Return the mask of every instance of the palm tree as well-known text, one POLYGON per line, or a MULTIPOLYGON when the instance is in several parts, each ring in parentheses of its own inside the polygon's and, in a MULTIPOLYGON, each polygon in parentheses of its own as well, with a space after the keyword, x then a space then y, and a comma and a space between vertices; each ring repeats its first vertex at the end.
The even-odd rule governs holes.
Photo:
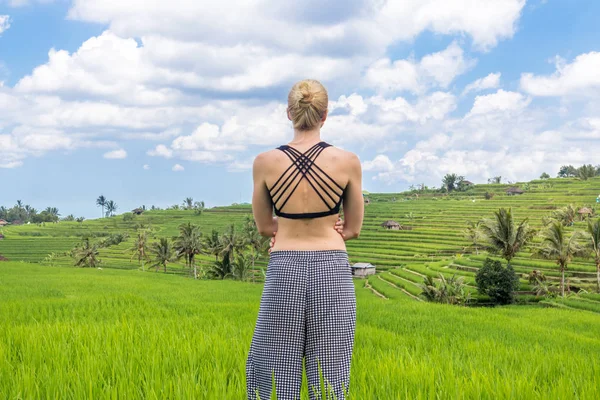
POLYGON ((600 218, 593 223, 592 224, 591 218, 588 222, 587 230, 588 238, 589 239, 587 243, 588 249, 592 251, 594 258, 597 270, 597 289, 600 294, 600 218))
POLYGON ((516 229, 514 223, 511 209, 500 208, 498 212, 494 212, 495 218, 482 220, 480 227, 483 235, 487 242, 487 250, 493 254, 498 254, 505 258, 509 265, 512 258, 525 246, 529 243, 535 234, 535 230, 529 227, 527 218, 522 221, 516 229))
POLYGON ((199 202, 197 201, 195 202, 193 207, 195 211, 195 214, 200 215, 204 212, 205 206, 204 200, 199 202))
POLYGON ((182 224, 179 228, 180 233, 178 237, 174 238, 174 249, 178 258, 185 257, 186 265, 190 271, 193 269, 194 278, 197 279, 197 268, 194 261, 195 255, 200 254, 202 250, 201 232, 198 226, 188 222, 187 224, 182 224))
POLYGON ((174 257, 173 252, 173 248, 168 238, 160 238, 159 242, 155 242, 152 247, 152 253, 154 256, 155 263, 151 266, 156 267, 156 272, 158 272, 159 268, 163 266, 165 274, 167 271, 167 264, 173 261, 174 257))
POLYGON ((537 254, 546 259, 555 259, 559 267, 561 274, 561 294, 564 298, 565 272, 569 262, 576 256, 582 256, 586 254, 586 249, 578 242, 579 232, 574 232, 568 239, 563 226, 560 222, 556 221, 548 226, 542 233, 543 242, 541 246, 537 252, 537 254))
POLYGON ((144 260, 148 259, 148 253, 147 232, 144 230, 138 230, 137 239, 136 237, 133 247, 129 250, 133 253, 131 259, 132 261, 134 257, 137 257, 139 263, 143 271, 145 271, 144 260))
POLYGON ((47 207, 45 211, 52 216, 58 218, 60 215, 58 209, 55 207, 47 207))
POLYGON ((217 232, 214 228, 210 236, 206 236, 203 242, 203 245, 206 252, 211 254, 215 256, 215 261, 218 261, 218 257, 222 251, 222 244, 219 235, 218 230, 217 232))
POLYGON ((477 256, 478 254, 478 246, 480 242, 482 234, 480 227, 481 221, 474 222, 472 221, 467 221, 467 228, 463 231, 464 237, 472 243, 475 249, 477 256))
POLYGON ((184 200, 183 204, 184 208, 188 210, 192 209, 193 205, 193 199, 194 198, 188 197, 184 200))
POLYGON ((244 244, 242 237, 236 232, 233 223, 230 227, 229 231, 223 234, 220 241, 222 247, 221 254, 223 258, 223 262, 230 268, 232 262, 234 258, 235 254, 244 244))
POLYGON ((105 197, 106 196, 100 195, 96 201, 97 206, 101 206, 102 208, 102 217, 104 217, 104 208, 106 205, 107 201, 105 197))
POLYGON ((422 291, 421 295, 429 301, 450 304, 462 304, 467 303, 471 300, 470 293, 466 291, 467 286, 463 276, 458 276, 454 275, 448 279, 441 273, 439 273, 440 282, 436 282, 432 276, 425 276, 423 284, 418 285, 422 291))
POLYGON ((232 264, 232 276, 238 280, 245 281, 250 271, 251 266, 249 261, 245 254, 240 254, 236 256, 235 260, 232 264))
POLYGON ((98 266, 101 261, 98 257, 99 253, 97 243, 91 244, 89 238, 85 238, 81 246, 75 249, 74 248, 75 266, 83 267, 90 267, 94 268, 98 266))
POLYGON ((118 205, 112 200, 106 202, 106 212, 107 216, 113 216, 115 211, 118 209, 118 205))
POLYGON ((548 226, 554 220, 558 221, 564 226, 572 226, 577 216, 577 209, 571 204, 564 207, 553 212, 551 217, 543 220, 548 226))
POLYGON ((246 218, 244 228, 244 240, 245 244, 250 248, 251 265, 253 272, 255 268, 255 261, 263 254, 267 252, 269 240, 259 234, 256 224, 252 216, 247 215, 246 218))

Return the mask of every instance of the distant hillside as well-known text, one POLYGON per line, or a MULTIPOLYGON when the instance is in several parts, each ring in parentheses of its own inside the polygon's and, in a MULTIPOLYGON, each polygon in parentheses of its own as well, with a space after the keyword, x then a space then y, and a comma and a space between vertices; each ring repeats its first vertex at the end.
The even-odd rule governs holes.
MULTIPOLYGON (((485 258, 485 254, 475 254, 463 233, 467 221, 476 221, 484 217, 491 217, 493 212, 501 207, 512 208, 517 222, 527 217, 532 227, 541 228, 542 218, 555 209, 569 204, 594 208, 596 199, 600 192, 600 177, 584 181, 564 178, 532 181, 513 185, 501 184, 475 185, 464 192, 454 192, 450 194, 409 192, 399 193, 376 193, 364 194, 370 201, 366 206, 365 221, 361 236, 358 240, 348 242, 348 251, 353 262, 371 262, 380 271, 389 270, 398 273, 393 277, 380 275, 408 287, 407 291, 417 292, 415 283, 421 283, 424 275, 436 275, 441 271, 449 274, 458 273, 473 280, 474 273, 485 258), (387 230, 380 225, 386 220, 392 220, 411 230, 387 230), (525 192, 520 195, 506 195, 506 189, 516 186, 525 192), (486 201, 485 193, 494 195, 486 201)), ((0 241, 0 254, 12 261, 21 260, 40 263, 51 253, 59 254, 47 263, 59 266, 68 266, 73 264, 70 258, 61 254, 69 250, 85 236, 100 239, 116 233, 129 233, 130 237, 126 242, 100 251, 104 268, 137 269, 137 263, 130 261, 132 245, 136 227, 143 224, 152 226, 155 238, 176 236, 180 223, 191 222, 200 226, 205 235, 215 229, 222 233, 228 225, 233 224, 240 228, 244 219, 252 211, 249 204, 206 209, 202 215, 195 215, 193 211, 148 211, 125 222, 123 216, 77 222, 47 223, 43 225, 8 226, 2 229, 6 239, 0 241)), ((591 260, 577 259, 569 267, 568 275, 573 287, 593 289, 595 267, 591 260)), ((552 279, 556 279, 557 271, 555 263, 531 258, 531 252, 527 249, 512 261, 517 272, 525 274, 534 269, 541 269, 552 279)), ((201 255, 200 261, 211 264, 213 256, 201 255)), ((583 228, 584 222, 577 222, 567 230, 583 228)), ((171 265, 171 272, 181 272, 181 264, 171 265)), ((522 290, 527 291, 530 287, 523 281, 522 290)), ((266 262, 264 258, 256 264, 263 267, 266 262)))

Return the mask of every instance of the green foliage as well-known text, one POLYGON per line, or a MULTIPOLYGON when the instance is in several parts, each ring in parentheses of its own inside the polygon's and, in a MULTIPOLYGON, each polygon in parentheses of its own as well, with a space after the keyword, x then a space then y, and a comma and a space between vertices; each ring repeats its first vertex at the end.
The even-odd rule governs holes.
POLYGON ((519 278, 510 265, 503 267, 500 261, 494 260, 487 258, 484 263, 483 267, 477 272, 475 279, 479 293, 487 295, 497 304, 511 304, 514 300, 515 292, 519 287, 519 278))
POLYGON ((564 298, 565 282, 565 271, 568 265, 575 256, 584 256, 589 251, 577 240, 582 236, 580 231, 575 232, 567 237, 564 226, 557 221, 549 224, 541 234, 542 238, 542 245, 537 249, 536 254, 543 258, 555 260, 559 267, 561 274, 561 294, 564 298))
POLYGON ((193 275, 196 280, 198 278, 197 267, 195 260, 195 256, 201 253, 203 249, 202 239, 201 238, 202 235, 199 226, 188 223, 179 225, 179 236, 174 238, 174 249, 178 258, 184 258, 188 269, 193 275))
POLYGON ((550 178, 550 175, 548 173, 544 172, 540 175, 540 179, 545 180, 550 178))
POLYGON ((159 239, 159 241, 152 244, 151 253, 154 257, 154 261, 152 267, 156 268, 156 273, 162 267, 165 273, 167 272, 167 267, 169 263, 175 261, 174 251, 171 242, 168 238, 163 237, 159 239))
POLYGON ((466 285, 464 281, 464 277, 454 275, 448 279, 441 273, 439 273, 439 280, 436 281, 432 276, 426 276, 423 283, 420 287, 422 291, 421 295, 430 301, 440 303, 462 305, 467 304, 471 299, 470 294, 466 289, 466 285))
POLYGON ((72 253, 75 260, 75 266, 84 267, 96 268, 100 265, 101 261, 98 257, 99 256, 98 245, 95 243, 91 243, 89 238, 85 238, 81 244, 77 247, 72 250, 72 253))
POLYGON ((493 254, 499 254, 510 263, 511 259, 524 247, 531 241, 535 234, 535 230, 529 227, 526 217, 516 228, 513 220, 512 209, 508 209, 500 208, 498 212, 494 212, 495 219, 484 219, 480 225, 481 231, 487 242, 487 250, 493 254))

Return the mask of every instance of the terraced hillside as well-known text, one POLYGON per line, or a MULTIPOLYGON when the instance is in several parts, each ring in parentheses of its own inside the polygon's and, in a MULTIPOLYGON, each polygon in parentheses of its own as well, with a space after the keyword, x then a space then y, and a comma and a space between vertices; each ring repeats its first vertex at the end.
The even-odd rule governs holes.
MULTIPOLYGON (((371 286, 388 297, 401 296, 417 300, 420 292, 418 286, 426 275, 437 277, 440 272, 447 276, 458 274, 463 276, 472 291, 476 294, 474 276, 487 254, 477 253, 463 234, 467 222, 489 217, 501 207, 511 207, 517 222, 527 217, 534 228, 542 228, 542 218, 557 208, 567 205, 595 207, 596 198, 600 192, 600 177, 584 181, 569 179, 552 179, 518 184, 526 193, 513 197, 504 193, 510 185, 476 185, 467 191, 448 195, 408 193, 392 194, 370 194, 362 233, 360 239, 347 243, 352 262, 369 262, 377 266, 378 274, 367 281, 371 286), (380 224, 387 220, 393 220, 410 230, 385 230, 380 224), (486 200, 485 193, 495 193, 492 199, 486 200)), ((131 258, 131 249, 136 227, 140 224, 151 225, 154 237, 175 236, 180 223, 188 221, 200 225, 205 235, 215 229, 221 232, 231 223, 241 228, 245 216, 251 212, 249 204, 209 209, 197 216, 191 211, 148 211, 126 223, 121 216, 82 222, 63 222, 41 226, 10 226, 3 229, 6 238, 0 242, 0 253, 10 260, 22 260, 42 263, 49 253, 61 253, 70 249, 85 236, 101 238, 114 233, 127 232, 131 235, 127 242, 99 251, 104 267, 135 269, 138 265, 131 258)), ((554 262, 532 258, 532 250, 528 247, 511 262, 517 272, 523 275, 520 291, 522 301, 534 300, 530 286, 524 278, 532 269, 541 270, 552 282, 559 279, 558 267, 554 262)), ((566 276, 571 290, 595 291, 595 267, 591 259, 576 259, 569 266, 566 276)), ((600 304, 591 293, 588 300, 568 300, 568 306, 600 310, 600 304)), ((70 257, 58 255, 46 263, 59 266, 73 265, 70 257)), ((583 229, 585 222, 578 221, 567 230, 583 229)), ((170 272, 182 272, 182 265, 175 264, 170 266, 170 272)), ((201 255, 200 260, 205 263, 211 263, 213 259, 211 255, 201 255)), ((266 258, 257 262, 258 267, 264 267, 266 258)), ((263 275, 257 270, 256 277, 263 275)))

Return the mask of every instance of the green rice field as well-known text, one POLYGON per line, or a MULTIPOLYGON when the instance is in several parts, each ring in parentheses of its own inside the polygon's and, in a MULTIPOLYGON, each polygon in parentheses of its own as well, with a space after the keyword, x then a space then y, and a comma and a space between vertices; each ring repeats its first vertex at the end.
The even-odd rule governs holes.
MULTIPOLYGON (((232 281, 196 281, 167 274, 144 273, 140 271, 54 268, 6 261, 0 268, 0 399, 245 399, 245 361, 257 315, 262 285, 232 281)), ((357 326, 351 378, 350 399, 596 399, 600 397, 600 335, 600 319, 596 313, 569 309, 514 305, 500 308, 469 308, 420 302, 398 293, 392 300, 373 296, 365 286, 366 280, 356 280, 357 326)), ((303 398, 307 398, 306 383, 303 387, 303 398)))
MULTIPOLYGON (((467 222, 489 217, 500 207, 512 208, 517 223, 526 217, 534 228, 541 229, 543 217, 565 205, 594 207, 600 188, 600 180, 554 179, 518 184, 526 193, 517 197, 505 195, 506 185, 477 185, 466 192, 443 194, 368 194, 363 232, 358 240, 347 242, 351 262, 370 262, 377 267, 376 275, 354 281, 358 304, 357 327, 350 388, 350 399, 600 399, 600 295, 595 288, 596 270, 592 258, 577 258, 570 263, 566 274, 570 296, 563 299, 536 297, 526 277, 534 269, 542 271, 551 283, 557 283, 560 275, 555 262, 532 257, 538 238, 511 262, 521 279, 516 304, 502 307, 465 307, 426 303, 419 287, 425 276, 463 276, 474 305, 486 305, 488 298, 477 293, 475 275, 488 254, 472 247, 462 234, 467 222), (411 229, 394 231, 380 227, 388 219, 411 229), (491 200, 484 199, 485 192, 496 193, 491 200)), ((170 263, 167 272, 141 272, 130 251, 138 227, 150 227, 152 241, 177 235, 179 224, 190 222, 199 225, 203 233, 222 232, 232 223, 240 230, 251 209, 247 204, 207 209, 200 216, 185 210, 149 210, 129 221, 120 216, 92 220, 3 227, 0 254, 10 261, 0 261, 0 399, 245 399, 245 361, 258 311, 266 256, 258 260, 249 282, 192 279, 182 263, 170 263), (118 233, 127 233, 130 239, 118 245, 100 249, 101 269, 76 268, 67 252, 87 236, 96 241, 118 233)), ((198 255, 201 269, 214 262, 214 255, 198 255)), ((586 222, 577 220, 568 232, 584 228, 586 222)), ((305 383, 302 398, 309 398, 305 383)))

